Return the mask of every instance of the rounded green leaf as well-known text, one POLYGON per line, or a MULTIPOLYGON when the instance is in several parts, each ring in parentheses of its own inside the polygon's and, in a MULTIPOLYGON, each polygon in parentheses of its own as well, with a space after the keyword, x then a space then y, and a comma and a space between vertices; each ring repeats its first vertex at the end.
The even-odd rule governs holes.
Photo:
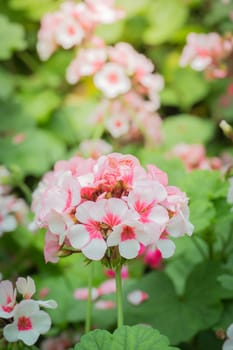
POLYGON ((185 290, 182 296, 178 296, 170 279, 163 272, 153 272, 138 280, 127 289, 126 294, 135 289, 140 285, 140 289, 144 291, 149 295, 149 299, 137 306, 132 305, 125 301, 125 313, 126 323, 131 325, 139 322, 151 325, 167 336, 172 343, 176 344, 190 339, 198 332, 214 325, 219 319, 222 309, 220 301, 223 294, 221 284, 217 281, 217 277, 221 272, 218 264, 205 262, 196 266, 190 274, 187 280, 185 290))
POLYGON ((178 0, 158 0, 154 1, 152 0, 149 4, 147 8, 147 17, 149 24, 149 28, 145 32, 143 37, 146 43, 151 45, 156 44, 160 44, 167 41, 171 39, 175 32, 183 25, 187 18, 188 13, 188 9, 182 1, 178 0))
POLYGON ((24 31, 23 27, 19 24, 9 22, 8 18, 2 15, 0 15, 0 59, 5 60, 11 57, 13 51, 17 50, 21 50, 25 48, 26 47, 26 43, 24 37, 24 31))
POLYGON ((179 350, 176 348, 169 346, 169 342, 167 338, 159 333, 158 331, 150 327, 142 325, 138 325, 131 327, 127 326, 123 326, 119 328, 112 334, 104 330, 96 330, 87 334, 81 338, 81 342, 75 346, 75 350, 153 350, 179 350))
POLYGON ((190 143, 188 144, 197 143, 204 143, 211 139, 214 131, 214 123, 210 120, 202 119, 198 117, 186 114, 182 114, 180 115, 172 116, 164 120, 163 124, 164 142, 167 147, 171 147, 179 143, 190 143))

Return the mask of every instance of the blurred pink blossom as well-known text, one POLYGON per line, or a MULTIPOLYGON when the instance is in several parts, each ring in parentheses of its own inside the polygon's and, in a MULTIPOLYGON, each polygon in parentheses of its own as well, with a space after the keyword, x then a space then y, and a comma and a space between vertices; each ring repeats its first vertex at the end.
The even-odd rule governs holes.
POLYGON ((226 67, 222 65, 223 60, 231 54, 233 50, 233 37, 226 38, 222 37, 217 33, 213 32, 208 34, 198 33, 190 33, 187 37, 187 43, 183 50, 180 60, 180 65, 183 67, 189 65, 195 70, 200 71, 205 71, 207 77, 212 78, 223 78, 227 75, 227 71, 226 67))

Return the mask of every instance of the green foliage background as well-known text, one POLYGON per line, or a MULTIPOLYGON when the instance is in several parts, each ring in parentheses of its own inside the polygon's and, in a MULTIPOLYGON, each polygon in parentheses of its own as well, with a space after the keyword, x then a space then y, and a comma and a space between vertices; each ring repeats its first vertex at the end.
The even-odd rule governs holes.
MULTIPOLYGON (((178 159, 167 159, 166 152, 179 142, 204 144, 209 155, 218 155, 224 151, 232 155, 232 143, 223 136, 217 125, 222 118, 233 123, 233 104, 226 92, 233 77, 214 81, 207 81, 202 74, 187 68, 179 68, 179 59, 187 34, 192 31, 205 33, 216 31, 222 34, 233 31, 233 23, 229 16, 233 9, 233 3, 224 4, 219 0, 117 0, 118 4, 127 11, 127 18, 107 28, 103 25, 97 32, 110 44, 125 40, 154 61, 157 71, 165 77, 165 90, 161 93, 164 143, 149 150, 140 144, 130 144, 123 147, 113 142, 114 151, 135 154, 143 164, 154 163, 169 174, 169 182, 187 192, 190 199, 191 221, 196 227, 192 238, 185 237, 176 241, 177 249, 173 258, 165 261, 162 271, 148 271, 140 260, 129 264, 130 278, 124 285, 126 324, 133 325, 140 323, 151 325, 169 338, 171 344, 185 350, 221 350, 222 340, 217 337, 216 331, 225 330, 233 320, 233 215, 226 201, 228 182, 222 174, 216 171, 198 170, 188 174, 178 159), (150 299, 139 306, 132 306, 127 301, 127 292, 139 288, 147 292, 150 299), (220 100, 225 96, 228 102, 223 107, 220 100)), ((16 176, 14 189, 17 194, 23 196, 19 183, 19 179, 27 184, 31 190, 35 188, 41 176, 52 167, 55 161, 68 158, 77 151, 80 141, 94 137, 94 129, 86 123, 87 117, 97 103, 98 95, 89 81, 76 88, 69 86, 65 80, 65 70, 74 55, 72 51, 59 50, 46 62, 40 62, 36 50, 37 33, 41 16, 59 6, 61 0, 0 0, 0 162, 8 167, 16 176), (19 144, 13 141, 16 135, 23 135, 24 141, 19 144)), ((54 325, 50 337, 65 330, 82 335, 85 316, 85 302, 73 300, 74 289, 87 286, 87 269, 81 257, 74 256, 61 260, 58 265, 45 264, 43 258, 43 231, 33 235, 26 227, 20 227, 15 232, 0 237, 0 270, 5 278, 13 279, 19 276, 32 275, 36 280, 38 289, 49 288, 49 297, 58 301, 59 308, 50 312, 54 325)), ((93 324, 98 328, 107 328, 110 332, 115 328, 116 320, 113 310, 93 310, 93 324)), ((101 266, 97 264, 95 271, 95 286, 99 285, 105 278, 101 266)), ((101 349, 98 347, 87 347, 84 340, 74 349, 101 349)), ((105 334, 96 332, 89 336, 89 343, 105 334)), ((120 336, 120 331, 112 336, 106 331, 107 342, 120 336)), ((173 349, 161 341, 160 350, 173 349)), ((143 350, 153 348, 146 344, 143 350)), ((137 335, 136 327, 130 330, 137 335)), ((127 349, 135 349, 131 343, 127 349)), ((122 349, 114 345, 111 349, 122 349)))

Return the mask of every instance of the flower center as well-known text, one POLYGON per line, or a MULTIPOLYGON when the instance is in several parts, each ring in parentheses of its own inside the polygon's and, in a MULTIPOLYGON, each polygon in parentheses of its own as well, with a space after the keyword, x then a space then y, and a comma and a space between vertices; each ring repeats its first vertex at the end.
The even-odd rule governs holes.
POLYGON ((110 83, 114 84, 118 82, 118 77, 116 73, 113 72, 108 75, 108 79, 110 83))
POLYGON ((135 239, 135 234, 133 230, 134 229, 128 226, 124 226, 121 234, 121 240, 123 241, 131 239, 135 239))
POLYGON ((17 327, 19 331, 24 331, 31 330, 32 328, 32 323, 30 319, 30 318, 23 316, 18 319, 17 327))

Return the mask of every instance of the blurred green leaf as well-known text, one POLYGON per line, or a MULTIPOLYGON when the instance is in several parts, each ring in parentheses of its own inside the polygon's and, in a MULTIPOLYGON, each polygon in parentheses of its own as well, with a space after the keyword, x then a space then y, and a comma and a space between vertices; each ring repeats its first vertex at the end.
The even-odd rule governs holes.
POLYGON ((148 5, 146 15, 149 23, 149 27, 143 34, 144 42, 151 45, 160 44, 170 40, 173 35, 185 22, 188 16, 188 9, 186 5, 182 1, 178 0, 158 0, 154 1, 152 0, 148 5))
POLYGON ((12 74, 10 74, 7 70, 0 68, 0 99, 6 99, 11 95, 14 90, 15 86, 15 80, 12 74))
POLYGON ((193 105, 206 97, 208 93, 209 89, 209 84, 205 79, 202 74, 191 69, 187 68, 177 68, 173 74, 172 80, 170 84, 165 88, 161 95, 163 105, 180 106, 184 110, 189 110, 193 105))
POLYGON ((195 143, 204 143, 210 140, 213 135, 214 129, 215 128, 214 124, 211 120, 205 119, 201 119, 201 118, 186 114, 182 114, 180 115, 172 116, 168 118, 163 121, 162 129, 164 134, 164 142, 166 147, 170 148, 175 145, 181 143, 186 143, 190 144, 195 143))
POLYGON ((19 166, 22 170, 24 174, 28 174, 40 176, 50 168, 54 162, 64 157, 65 149, 63 144, 49 132, 37 129, 32 129, 24 132, 22 142, 18 143, 13 142, 11 138, 5 138, 0 141, 0 162, 9 166, 15 165, 19 166))
POLYGON ((25 131, 25 129, 31 128, 35 124, 33 120, 22 110, 22 106, 20 104, 16 103, 13 101, 7 100, 9 101, 5 101, 0 104, 0 132, 3 134, 9 135, 13 136, 16 132, 25 131))
POLYGON ((213 225, 216 213, 215 206, 214 208, 214 204, 207 200, 203 199, 192 200, 190 204, 190 220, 194 226, 194 232, 197 233, 204 231, 209 228, 213 225))
POLYGON ((25 49, 26 45, 26 40, 25 42, 24 35, 25 35, 23 26, 17 23, 15 23, 9 22, 8 18, 2 15, 0 15, 0 59, 3 60, 9 59, 14 51, 17 50, 21 50, 25 49))
POLYGON ((147 9, 148 5, 149 4, 151 0, 133 0, 135 1, 129 0, 116 0, 116 5, 125 10, 127 16, 129 16, 129 17, 139 13, 140 12, 147 9))
POLYGON ((186 283, 185 294, 181 297, 177 297, 173 285, 168 277, 163 273, 153 272, 138 280, 126 290, 126 294, 136 289, 140 286, 140 290, 144 291, 149 294, 149 299, 137 306, 126 303, 124 309, 127 324, 134 324, 138 322, 152 325, 157 328, 160 332, 168 336, 171 342, 176 344, 182 341, 187 341, 198 332, 212 326, 219 319, 222 309, 220 301, 223 291, 222 287, 217 281, 217 277, 221 272, 221 268, 217 263, 209 262, 205 262, 196 266, 189 276, 186 283))
POLYGON ((9 3, 10 7, 14 10, 20 11, 24 11, 27 15, 27 17, 32 18, 30 19, 36 20, 40 19, 45 13, 50 12, 57 9, 62 1, 63 0, 32 0, 34 1, 28 0, 10 0, 9 3))
POLYGON ((47 121, 48 121, 51 116, 51 114, 59 105, 61 101, 60 97, 57 93, 52 90, 48 89, 45 89, 41 91, 27 91, 21 94, 18 98, 20 102, 24 107, 26 113, 32 117, 37 123, 43 123, 47 121))

